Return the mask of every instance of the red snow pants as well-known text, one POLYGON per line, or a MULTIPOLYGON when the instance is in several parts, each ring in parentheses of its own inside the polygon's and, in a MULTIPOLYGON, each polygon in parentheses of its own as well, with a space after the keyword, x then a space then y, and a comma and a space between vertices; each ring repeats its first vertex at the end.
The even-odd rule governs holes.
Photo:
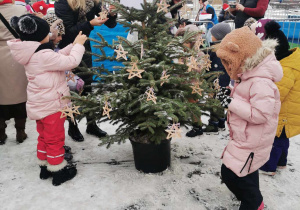
POLYGON ((63 162, 65 150, 64 151, 65 137, 65 131, 64 126, 65 118, 60 118, 62 112, 58 112, 56 113, 48 116, 40 120, 36 120, 37 126, 37 130, 39 134, 38 138, 37 151, 37 157, 41 160, 47 160, 49 164, 53 165, 57 165, 63 162))

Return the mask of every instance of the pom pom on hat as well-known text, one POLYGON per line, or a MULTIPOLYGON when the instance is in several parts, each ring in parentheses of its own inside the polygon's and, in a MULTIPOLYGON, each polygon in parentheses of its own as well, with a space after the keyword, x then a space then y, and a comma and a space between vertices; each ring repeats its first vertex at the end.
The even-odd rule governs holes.
POLYGON ((21 32, 28 34, 32 34, 36 32, 37 30, 37 25, 34 19, 29 16, 25 16, 21 18, 20 18, 18 22, 18 25, 21 32))
POLYGON ((49 7, 49 5, 48 5, 43 1, 37 1, 39 2, 35 2, 32 6, 32 7, 35 11, 36 12, 40 12, 44 15, 48 14, 47 13, 47 11, 49 7))

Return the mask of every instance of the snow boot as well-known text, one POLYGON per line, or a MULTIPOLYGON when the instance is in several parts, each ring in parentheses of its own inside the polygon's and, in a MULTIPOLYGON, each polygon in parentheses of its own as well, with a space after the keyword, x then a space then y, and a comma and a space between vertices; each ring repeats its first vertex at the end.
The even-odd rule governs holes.
POLYGON ((191 130, 188 132, 186 134, 187 137, 195 137, 199 135, 202 135, 203 133, 202 127, 200 126, 193 126, 192 130, 191 130))
POLYGON ((261 204, 258 209, 259 210, 263 210, 264 208, 264 203, 263 200, 261 204))
POLYGON ((7 126, 4 119, 1 118, 0 121, 0 145, 6 144, 5 143, 5 142, 7 138, 7 136, 5 132, 5 129, 7 126))
POLYGON ((69 162, 73 159, 73 155, 69 153, 65 153, 64 155, 64 159, 69 162))
POLYGON ((17 132, 16 133, 16 141, 19 143, 23 143, 26 138, 27 138, 27 134, 25 132, 25 128, 26 118, 22 119, 16 119, 15 117, 15 127, 17 132))
POLYGON ((65 150, 65 153, 71 153, 71 147, 65 145, 63 146, 65 150))
POLYGON ((48 164, 47 160, 38 160, 38 164, 39 164, 41 170, 40 173, 40 179, 44 180, 47 179, 52 176, 52 173, 51 172, 47 170, 47 166, 48 164))
POLYGON ((104 137, 108 134, 107 133, 99 128, 95 122, 93 122, 87 125, 87 127, 86 132, 91 135, 93 135, 99 138, 104 137))
POLYGON ((219 118, 218 121, 218 127, 221 131, 225 131, 225 118, 219 118))
POLYGON ((204 131, 207 135, 211 135, 212 134, 216 135, 220 134, 218 132, 218 123, 217 121, 213 121, 209 120, 209 126, 208 124, 204 130, 204 131))
POLYGON ((76 121, 77 120, 74 120, 74 124, 70 119, 68 119, 69 123, 68 135, 75 141, 77 142, 81 142, 84 141, 84 138, 81 133, 78 127, 78 125, 76 121))
POLYGON ((67 181, 72 179, 76 176, 77 172, 76 165, 69 163, 68 164, 66 160, 63 160, 63 162, 57 165, 48 165, 47 168, 51 173, 52 171, 53 178, 52 183, 54 186, 58 186, 67 181))

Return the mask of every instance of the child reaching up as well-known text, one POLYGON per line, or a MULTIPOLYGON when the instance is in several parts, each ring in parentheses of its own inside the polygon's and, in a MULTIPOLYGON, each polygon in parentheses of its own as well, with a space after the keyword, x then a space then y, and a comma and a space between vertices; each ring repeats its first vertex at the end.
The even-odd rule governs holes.
POLYGON ((222 155, 223 163, 221 170, 222 179, 231 192, 241 201, 240 210, 258 210, 264 209, 263 198, 259 188, 259 177, 258 170, 269 158, 276 131, 281 103, 279 91, 275 83, 281 80, 283 76, 283 71, 281 65, 276 59, 274 52, 276 45, 276 41, 272 40, 261 41, 248 27, 244 27, 235 30, 228 34, 222 41, 217 51, 217 55, 220 59, 231 79, 237 80, 231 93, 232 99, 226 98, 222 104, 228 104, 228 115, 227 119, 230 136, 230 140, 222 155))
POLYGON ((75 166, 67 163, 64 159, 64 147, 65 137, 64 124, 65 118, 60 118, 62 112, 58 111, 70 102, 62 97, 70 95, 66 80, 65 71, 77 67, 80 63, 85 50, 83 45, 88 38, 80 32, 73 44, 69 45, 57 53, 53 51, 53 45, 49 41, 49 37, 50 27, 46 21, 33 15, 28 14, 20 17, 14 16, 11 20, 11 25, 19 35, 21 40, 12 40, 7 42, 14 59, 25 67, 25 72, 28 80, 27 93, 28 100, 26 105, 28 118, 37 121, 37 130, 39 134, 37 148, 37 156, 41 170, 40 175, 40 179, 46 179, 53 175, 52 183, 55 187, 75 177, 77 170, 75 166))

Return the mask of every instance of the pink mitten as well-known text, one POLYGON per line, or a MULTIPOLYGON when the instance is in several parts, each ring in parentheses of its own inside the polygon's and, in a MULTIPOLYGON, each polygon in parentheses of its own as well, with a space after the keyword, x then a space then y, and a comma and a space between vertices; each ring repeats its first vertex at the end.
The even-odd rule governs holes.
POLYGON ((83 88, 84 84, 84 81, 83 80, 79 78, 77 81, 76 88, 79 93, 83 88))

